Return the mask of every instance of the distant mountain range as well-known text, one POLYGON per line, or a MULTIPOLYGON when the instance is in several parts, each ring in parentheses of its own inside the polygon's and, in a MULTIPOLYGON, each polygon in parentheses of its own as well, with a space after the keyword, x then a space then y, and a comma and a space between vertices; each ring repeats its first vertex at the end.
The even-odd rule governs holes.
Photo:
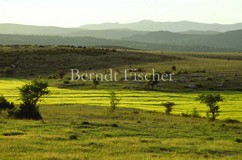
POLYGON ((215 24, 205 24, 185 21, 179 22, 163 22, 142 21, 134 23, 126 24, 112 23, 108 23, 96 25, 86 25, 79 28, 65 28, 49 26, 37 26, 13 24, 0 24, 0 44, 25 44, 58 45, 64 45, 109 46, 125 48, 156 50, 169 51, 229 51, 238 52, 242 51, 242 23, 229 25, 215 24))
POLYGON ((149 32, 158 31, 182 32, 185 34, 215 34, 220 32, 224 32, 242 29, 242 23, 230 24, 209 24, 193 22, 186 21, 174 22, 157 22, 146 20, 143 21, 125 24, 115 23, 91 24, 82 26, 78 28, 65 28, 49 26, 37 26, 29 25, 11 24, 5 23, 7 24, 0 24, 0 34, 10 34, 33 35, 50 35, 73 36, 91 36, 99 38, 115 39, 119 39, 131 36, 136 34, 140 34, 149 32))
POLYGON ((146 31, 139 31, 127 29, 118 29, 98 30, 91 30, 76 28, 65 28, 49 26, 34 26, 30 25, 10 24, 0 24, 0 34, 10 34, 29 35, 55 35, 69 37, 82 36, 86 36, 99 38, 112 39, 120 39, 132 36, 132 35, 149 33, 146 31))
POLYGON ((38 26, 28 25, 14 24, 10 24, 6 23, 4 24, 0 24, 0 34, 12 34, 29 35, 59 35, 68 34, 76 31, 80 31, 80 29, 76 28, 65 28, 49 26, 38 26))
POLYGON ((116 23, 112 23, 94 24, 84 25, 79 28, 83 29, 96 30, 115 29, 127 29, 143 31, 164 31, 179 32, 183 32, 191 30, 206 31, 210 31, 225 32, 235 30, 242 29, 242 23, 232 24, 211 24, 192 22, 188 21, 170 22, 156 22, 148 20, 143 20, 143 21, 131 23, 124 24, 116 23))

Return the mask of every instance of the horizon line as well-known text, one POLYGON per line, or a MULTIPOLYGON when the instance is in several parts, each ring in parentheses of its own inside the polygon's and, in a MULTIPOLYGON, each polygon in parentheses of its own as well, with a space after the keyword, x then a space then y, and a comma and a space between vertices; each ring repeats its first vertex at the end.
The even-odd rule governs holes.
POLYGON ((214 23, 201 22, 185 20, 173 21, 162 21, 146 20, 144 18, 144 20, 129 22, 124 23, 116 22, 109 22, 93 23, 89 23, 77 26, 68 27, 53 25, 47 25, 31 24, 18 23, 6 22, 0 22, 0 24, 4 24, 21 25, 29 26, 44 27, 50 27, 67 28, 80 28, 84 26, 90 25, 94 25, 111 24, 118 24, 122 25, 136 23, 148 21, 156 23, 172 23, 185 22, 198 23, 203 24, 216 25, 214 24, 221 25, 231 25, 238 24, 242 23, 242 22, 230 23, 218 23, 214 22, 214 23))

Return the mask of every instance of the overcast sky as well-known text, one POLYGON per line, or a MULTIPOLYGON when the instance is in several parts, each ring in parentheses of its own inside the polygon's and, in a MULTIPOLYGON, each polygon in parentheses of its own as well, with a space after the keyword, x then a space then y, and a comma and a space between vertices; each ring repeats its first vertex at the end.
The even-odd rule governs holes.
POLYGON ((184 20, 209 23, 219 23, 228 24, 242 22, 242 0, 0 0, 0 23, 11 23, 54 26, 71 27, 76 27, 84 24, 110 22, 116 22, 125 23, 143 20, 164 21, 180 21, 184 20))

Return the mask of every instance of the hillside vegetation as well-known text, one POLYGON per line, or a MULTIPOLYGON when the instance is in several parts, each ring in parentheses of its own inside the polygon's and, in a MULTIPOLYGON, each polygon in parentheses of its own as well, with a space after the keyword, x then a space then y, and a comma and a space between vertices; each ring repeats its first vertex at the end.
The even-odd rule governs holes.
POLYGON ((185 46, 194 45, 206 46, 218 48, 233 48, 241 51, 242 49, 241 42, 242 44, 242 30, 235 30, 237 31, 232 31, 224 33, 220 33, 211 35, 198 35, 188 34, 176 33, 160 31, 156 32, 151 32, 147 34, 141 35, 135 35, 125 39, 127 40, 152 43, 169 44, 185 46))
MULTIPOLYGON (((229 43, 223 46, 214 46, 209 44, 208 43, 206 47, 203 43, 202 45, 198 43, 193 45, 191 44, 179 44, 180 42, 175 44, 169 42, 164 39, 162 39, 162 43, 158 43, 151 39, 147 42, 140 42, 143 41, 148 41, 140 38, 135 41, 127 40, 129 38, 125 38, 126 40, 114 40, 106 39, 91 37, 71 37, 51 36, 17 35, 8 35, 2 34, 0 37, 0 44, 5 45, 63 45, 86 46, 108 46, 118 48, 128 48, 144 50, 154 50, 165 51, 188 52, 237 52, 241 51, 241 47, 236 44, 240 43, 240 38, 235 40, 231 38, 229 43), (234 45, 230 45, 233 41, 234 45)), ((176 36, 177 34, 173 33, 175 36, 167 35, 167 37, 175 42, 176 36)), ((180 38, 183 43, 183 37, 193 37, 192 35, 188 35, 180 34, 180 38)), ((161 39, 162 37, 157 37, 157 39, 161 39)))
POLYGON ((115 159, 119 160, 128 159, 132 160, 139 159, 143 160, 152 159, 184 159, 188 160, 201 159, 238 160, 242 155, 242 125, 241 120, 242 88, 241 79, 242 57, 241 53, 181 52, 144 51, 138 50, 105 48, 97 47, 53 45, 5 45, 0 47, 0 94, 17 107, 23 103, 19 89, 34 80, 48 82, 50 94, 41 97, 41 101, 36 106, 40 112, 42 120, 35 120, 13 119, 9 116, 9 110, 1 110, 0 119, 0 158, 6 160, 18 159, 22 160, 27 159, 73 159, 100 160, 115 159), (70 68, 78 68, 80 72, 93 73, 107 73, 110 68, 119 73, 116 82, 101 82, 95 86, 93 82, 75 81, 70 80, 70 68), (147 87, 148 82, 135 82, 132 75, 128 77, 129 81, 124 81, 124 69, 128 69, 128 74, 143 73, 148 73, 153 69, 161 73, 174 73, 174 80, 169 82, 160 82, 152 88, 147 87), (213 122, 206 118, 207 106, 195 100, 201 93, 220 93, 225 101, 219 103, 219 116, 213 122), (175 104, 170 114, 165 114, 165 107, 161 105, 169 103, 175 104), (119 101, 111 112, 111 96, 113 92, 119 101))

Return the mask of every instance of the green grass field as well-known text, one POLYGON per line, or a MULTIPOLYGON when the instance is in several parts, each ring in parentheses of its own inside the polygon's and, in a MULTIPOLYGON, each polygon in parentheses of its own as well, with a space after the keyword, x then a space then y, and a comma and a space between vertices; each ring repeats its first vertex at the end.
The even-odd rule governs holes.
POLYGON ((79 48, 64 46, 0 46, 0 95, 5 96, 8 101, 14 102, 17 107, 20 103, 18 88, 35 79, 48 82, 50 94, 43 97, 42 101, 38 104, 43 120, 39 121, 29 120, 19 120, 8 118, 6 110, 1 112, 0 119, 0 160, 31 159, 58 160, 56 159, 87 160, 99 159, 108 160, 134 160, 139 159, 143 160, 164 159, 183 159, 187 160, 202 159, 236 160, 242 158, 242 85, 241 81, 242 75, 241 69, 242 65, 241 61, 242 57, 241 53, 166 53, 155 51, 146 52, 142 51, 118 50, 98 50, 91 48, 79 48), (176 66, 174 81, 170 83, 161 83, 153 89, 145 89, 145 83, 127 82, 120 81, 123 69, 140 69, 146 72, 153 68, 160 72, 171 71, 171 66, 176 66), (92 82, 70 82, 69 68, 77 68, 84 72, 105 72, 109 67, 121 72, 118 82, 101 82, 95 90, 92 82), (205 118, 208 107, 195 100, 198 95, 207 92, 220 92, 225 101, 219 103, 221 113, 216 121, 212 122, 205 118), (109 94, 113 89, 121 100, 115 113, 110 113, 109 94), (164 114, 165 109, 160 104, 168 101, 176 103, 171 115, 164 114), (202 118, 182 117, 182 113, 191 114, 196 107, 202 118), (57 76, 60 71, 64 71, 66 74, 63 80, 57 76), (185 88, 189 84, 196 84, 198 88, 185 88), (241 122, 226 121, 227 118, 241 122))
MULTIPOLYGON (((161 103, 167 102, 171 101, 176 103, 173 113, 176 114, 187 113, 185 112, 192 113, 193 108, 197 108, 200 114, 205 117, 207 109, 208 109, 206 105, 199 102, 195 100, 199 94, 203 93, 202 91, 198 92, 189 92, 175 93, 155 91, 143 91, 121 90, 116 90, 117 96, 121 98, 119 106, 122 107, 132 108, 136 108, 154 111, 164 112, 164 107, 161 106, 161 103)), ((110 91, 99 89, 101 90, 87 89, 81 90, 66 89, 62 89, 54 87, 50 87, 50 94, 44 98, 40 105, 74 105, 81 104, 95 106, 109 106, 109 97, 110 91)), ((242 93, 234 91, 224 91, 220 92, 224 98, 224 102, 220 102, 221 111, 219 119, 224 119, 229 118, 236 119, 242 121, 242 93)), ((11 101, 17 104, 19 103, 18 98, 19 97, 18 88, 29 81, 25 80, 9 79, 0 80, 0 86, 1 94, 7 97, 11 101)))
POLYGON ((242 127, 241 123, 237 124, 229 124, 221 121, 213 122, 209 122, 205 119, 197 118, 188 118, 172 115, 169 116, 162 113, 133 109, 118 108, 115 113, 110 113, 107 108, 82 105, 42 105, 40 109, 44 119, 43 121, 20 120, 1 120, 0 127, 0 148, 1 150, 0 155, 1 159, 70 159, 91 159, 115 159, 119 160, 124 159, 140 159, 144 160, 165 159, 240 159, 242 155, 242 150, 241 139, 241 131, 242 127))

